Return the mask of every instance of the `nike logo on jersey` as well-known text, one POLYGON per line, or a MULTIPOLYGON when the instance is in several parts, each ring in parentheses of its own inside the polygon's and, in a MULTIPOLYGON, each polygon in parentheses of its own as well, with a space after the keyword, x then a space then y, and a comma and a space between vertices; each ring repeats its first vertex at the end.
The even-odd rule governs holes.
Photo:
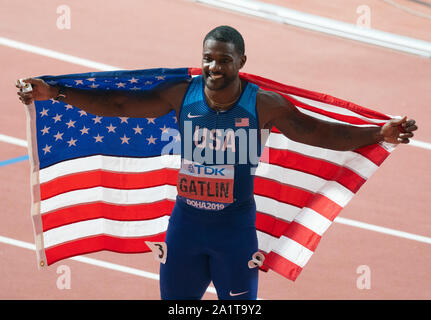
POLYGON ((191 119, 192 118, 202 117, 204 115, 191 115, 190 111, 187 116, 189 116, 187 117, 191 119))
POLYGON ((238 293, 232 293, 232 291, 230 291, 229 294, 231 296, 237 296, 245 294, 249 292, 250 291, 246 291, 238 293))

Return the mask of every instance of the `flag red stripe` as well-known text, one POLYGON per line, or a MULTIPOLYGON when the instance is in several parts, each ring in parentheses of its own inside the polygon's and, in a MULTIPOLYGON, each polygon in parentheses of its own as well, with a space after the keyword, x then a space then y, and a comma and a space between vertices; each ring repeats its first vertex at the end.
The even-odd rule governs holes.
POLYGON ((323 160, 314 158, 288 150, 285 150, 269 148, 269 163, 283 167, 307 173, 328 180, 336 181, 354 193, 367 181, 349 168, 340 166, 323 160))
POLYGON ((306 206, 311 209, 317 212, 328 219, 332 221, 333 221, 342 209, 343 207, 340 206, 323 195, 319 194, 315 194, 315 195, 311 200, 306 206))
POLYGON ((298 276, 302 270, 302 268, 283 257, 279 255, 273 251, 270 251, 266 256, 264 262, 264 266, 269 268, 287 278, 293 281, 295 281, 298 276))
POLYGON ((292 221, 284 234, 287 237, 297 242, 305 247, 313 252, 315 250, 321 238, 321 236, 311 230, 300 224, 294 221, 292 221))
POLYGON ((264 213, 258 211, 256 214, 256 229, 260 231, 270 235, 278 238, 283 235, 286 231, 290 224, 289 222, 264 213))
POLYGON ((363 147, 362 147, 355 150, 354 151, 369 159, 371 161, 378 166, 380 166, 383 162, 390 154, 390 152, 389 152, 382 147, 378 145, 371 145, 363 147))
POLYGON ((122 221, 138 221, 154 219, 166 215, 170 215, 171 212, 174 206, 174 201, 166 199, 164 200, 151 203, 135 205, 121 205, 99 202, 83 204, 59 209, 42 215, 42 223, 44 232, 54 228, 72 223, 99 218, 104 218, 122 221))
POLYGON ((261 177, 256 176, 254 184, 254 194, 266 197, 301 208, 305 206, 311 199, 313 195, 311 192, 288 185, 282 184, 279 182, 261 177))
POLYGON ((176 185, 176 182, 178 170, 174 169, 160 169, 162 170, 157 170, 140 173, 130 173, 114 172, 102 170, 98 170, 83 172, 62 176, 40 185, 41 200, 47 199, 59 194, 72 191, 77 190, 100 186, 118 189, 140 189, 164 185, 176 185))
MULTIPOLYGON (((371 145, 364 147, 359 148, 352 151, 362 155, 363 156, 378 166, 380 166, 383 161, 390 155, 390 152, 378 144, 373 144, 375 145, 371 145)), ((275 127, 271 128, 271 133, 279 134, 283 134, 275 127)))
MULTIPOLYGON (((249 74, 245 73, 240 73, 240 77, 253 83, 259 86, 263 89, 274 90, 282 92, 287 94, 291 94, 333 105, 347 109, 365 117, 372 118, 380 120, 388 120, 391 118, 384 114, 358 105, 348 101, 344 100, 325 94, 304 89, 286 85, 275 81, 254 75, 249 74)), ((198 74, 198 70, 192 70, 192 74, 198 74)))
POLYGON ((57 245, 46 249, 45 252, 47 260, 47 264, 50 265, 57 261, 78 255, 101 251, 102 250, 107 250, 122 253, 141 253, 151 251, 145 243, 145 241, 159 242, 164 241, 166 232, 164 232, 159 234, 140 238, 122 238, 105 235, 104 234, 80 239, 57 245))
POLYGON ((349 124, 356 125, 370 125, 383 126, 384 123, 379 123, 379 124, 359 118, 353 116, 345 115, 329 111, 322 109, 309 105, 297 100, 290 96, 284 94, 280 94, 291 102, 296 106, 328 117, 340 121, 345 122, 349 124))

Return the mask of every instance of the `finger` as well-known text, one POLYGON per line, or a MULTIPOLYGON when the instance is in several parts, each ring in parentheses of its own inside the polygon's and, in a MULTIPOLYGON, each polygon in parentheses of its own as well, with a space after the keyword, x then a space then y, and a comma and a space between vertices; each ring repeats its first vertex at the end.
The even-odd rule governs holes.
POLYGON ((33 98, 33 96, 32 92, 23 92, 19 91, 21 92, 17 92, 17 95, 21 96, 19 97, 28 98, 33 98))
POLYGON ((397 141, 400 143, 407 144, 411 141, 407 138, 398 138, 397 141))
POLYGON ((405 128, 404 129, 405 132, 410 132, 415 131, 419 128, 415 125, 411 125, 413 126, 409 126, 405 128))
POLYGON ((395 127, 400 125, 407 121, 407 116, 402 117, 404 118, 398 119, 392 119, 391 122, 391 126, 395 127))
POLYGON ((402 125, 406 130, 412 130, 410 129, 415 128, 416 131, 418 127, 414 124, 416 124, 416 121, 412 119, 410 120, 409 120, 402 125))
POLYGON ((30 78, 26 78, 28 79, 23 79, 24 82, 32 84, 40 84, 44 81, 42 79, 30 78))
POLYGON ((412 133, 402 133, 404 134, 400 134, 399 137, 402 138, 411 138, 415 135, 412 133))
POLYGON ((24 104, 28 105, 32 103, 33 99, 24 99, 22 100, 24 104))

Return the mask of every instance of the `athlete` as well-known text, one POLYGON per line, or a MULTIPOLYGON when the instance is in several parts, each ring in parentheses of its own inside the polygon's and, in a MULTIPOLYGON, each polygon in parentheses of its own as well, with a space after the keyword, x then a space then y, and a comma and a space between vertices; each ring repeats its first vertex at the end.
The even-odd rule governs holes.
POLYGON ((256 207, 253 195, 254 172, 264 141, 264 131, 276 127, 291 140, 315 146, 337 150, 350 150, 384 141, 395 144, 408 142, 418 128, 415 121, 407 118, 393 119, 382 127, 356 127, 319 120, 303 114, 293 105, 279 94, 263 90, 239 77, 239 72, 246 62, 243 38, 237 30, 228 26, 220 26, 210 31, 204 38, 202 56, 202 75, 188 80, 167 85, 145 93, 105 92, 101 93, 51 86, 40 79, 29 78, 24 81, 32 84, 33 92, 17 92, 22 102, 28 104, 35 100, 57 99, 99 116, 152 118, 162 116, 175 109, 178 120, 182 143, 181 164, 177 185, 178 196, 170 218, 166 238, 167 258, 160 268, 160 290, 162 299, 201 299, 210 282, 214 283, 219 299, 257 299, 258 268, 249 265, 258 250, 257 238, 255 225, 256 207))

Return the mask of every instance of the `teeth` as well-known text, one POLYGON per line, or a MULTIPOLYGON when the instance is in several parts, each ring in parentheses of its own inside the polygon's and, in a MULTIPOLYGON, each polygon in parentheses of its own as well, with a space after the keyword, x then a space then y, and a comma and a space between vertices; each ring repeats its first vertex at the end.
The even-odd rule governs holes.
POLYGON ((216 79, 222 78, 224 76, 220 75, 211 75, 211 78, 216 79))

